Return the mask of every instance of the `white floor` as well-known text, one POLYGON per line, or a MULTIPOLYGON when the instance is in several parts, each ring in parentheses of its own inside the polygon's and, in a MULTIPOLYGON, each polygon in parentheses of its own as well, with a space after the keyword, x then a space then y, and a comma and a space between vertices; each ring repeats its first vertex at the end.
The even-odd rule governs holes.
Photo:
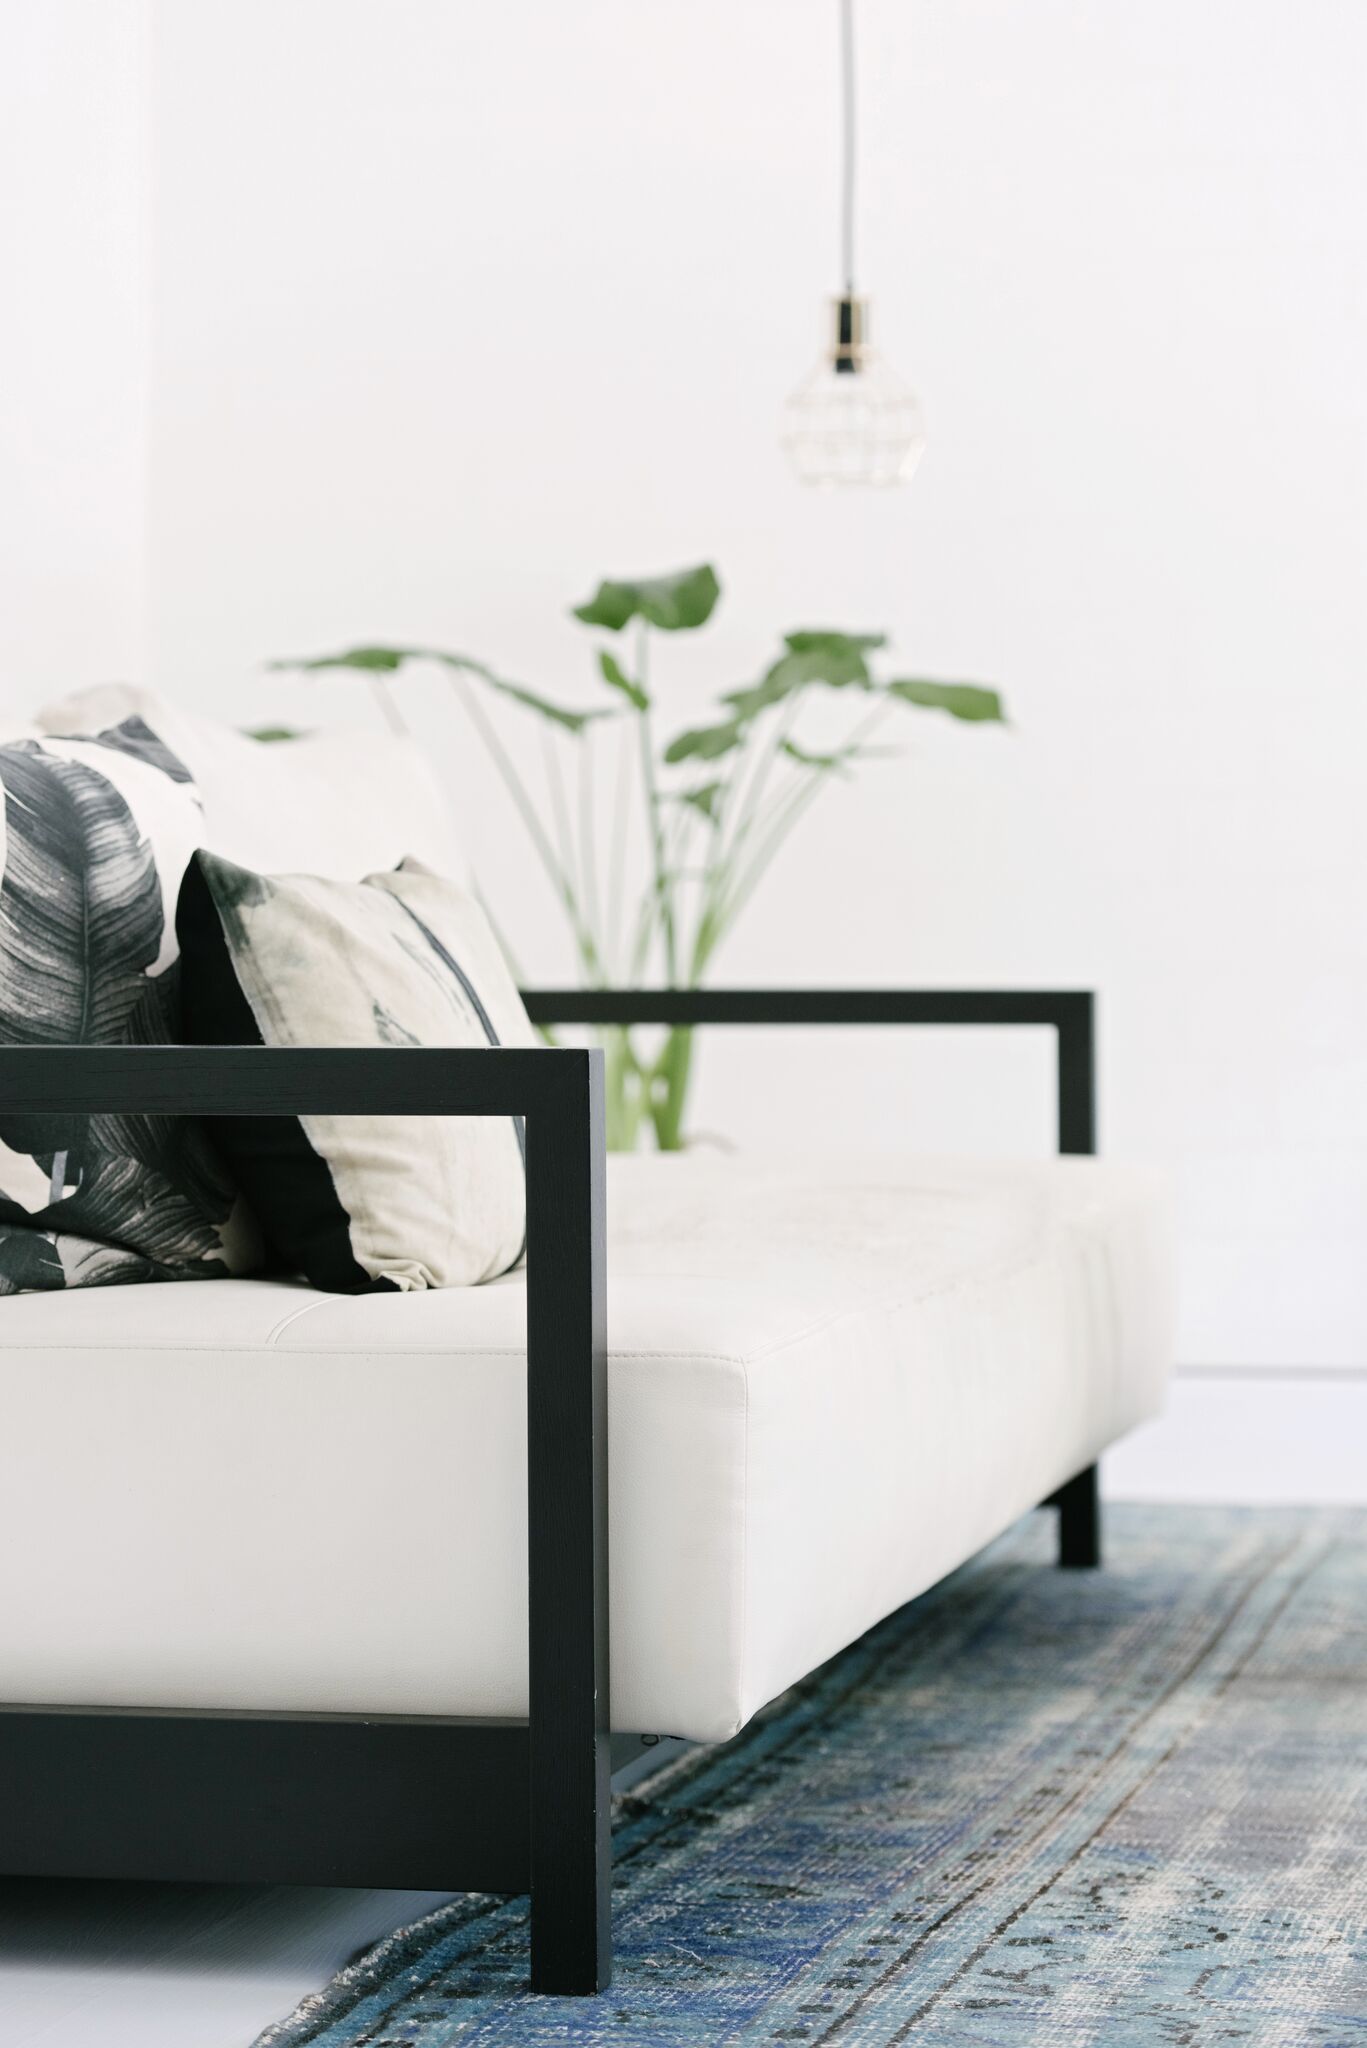
POLYGON ((434 1908, 445 1895, 415 1892, 133 1885, 10 1881, 0 1883, 0 2048, 243 2048, 378 1936, 434 1908))
MULTIPOLYGON (((0 1883, 0 2048, 247 2048, 257 2035, 375 1938, 439 1904, 441 1894, 11 1882, 0 1883)), ((1367 1499, 1367 1374, 1223 1374, 1209 1370, 1179 1377, 1166 1416, 1111 1452, 1102 1469, 1109 1498, 1264 1502, 1367 1499)))

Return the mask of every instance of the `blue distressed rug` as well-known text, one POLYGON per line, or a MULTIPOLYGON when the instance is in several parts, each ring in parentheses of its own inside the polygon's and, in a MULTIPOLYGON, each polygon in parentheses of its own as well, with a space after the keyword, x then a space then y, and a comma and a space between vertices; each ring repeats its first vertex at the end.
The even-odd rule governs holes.
POLYGON ((1050 1569, 1052 1517, 1037 1515, 775 1703, 735 1741, 668 1766, 621 1803, 616 1826, 616 1982, 597 2000, 532 1999, 526 1990, 526 1901, 467 1896, 386 1939, 262 2038, 258 2048, 430 2048, 762 2043, 929 2048, 1206 2048, 1364 2048, 1367 2019, 1367 1515, 1351 1510, 1108 1509, 1106 1569, 1094 1574, 1050 1569))

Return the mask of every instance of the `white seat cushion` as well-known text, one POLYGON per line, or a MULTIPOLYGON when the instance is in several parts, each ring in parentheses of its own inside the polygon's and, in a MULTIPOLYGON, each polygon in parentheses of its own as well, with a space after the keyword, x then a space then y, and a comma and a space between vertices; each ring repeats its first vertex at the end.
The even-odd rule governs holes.
MULTIPOLYGON (((609 1273, 613 1712, 615 1727, 722 1739, 777 1692, 953 1567, 1161 1404, 1171 1349, 1170 1251, 1164 1188, 1144 1173, 1078 1160, 1029 1165, 692 1157, 611 1162, 609 1273)), ((481 1288, 347 1298, 251 1279, 11 1298, 0 1305, 0 1701, 514 1716, 526 1713, 523 1274, 481 1288)))

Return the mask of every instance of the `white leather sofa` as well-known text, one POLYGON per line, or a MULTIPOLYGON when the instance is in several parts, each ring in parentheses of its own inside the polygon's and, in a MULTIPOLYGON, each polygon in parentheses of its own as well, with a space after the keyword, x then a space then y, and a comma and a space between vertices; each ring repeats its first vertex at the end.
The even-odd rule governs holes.
MULTIPOLYGON (((1011 1167, 929 1160, 648 1156, 612 1159, 607 1183, 612 1726, 716 1742, 733 1735, 762 1704, 955 1567, 1161 1405, 1169 1352, 1169 1262, 1162 1197, 1147 1174, 1082 1159, 1011 1167)), ((0 1433, 0 1689, 8 1700, 86 1705, 512 1717, 527 1715, 526 1279, 520 1274, 480 1288, 347 1298, 264 1280, 19 1296, 3 1303, 5 1432, 0 1433)))
MULTIPOLYGON (((460 1725, 525 1727, 555 1696, 555 1670, 529 1695, 526 1273, 478 1289, 342 1298, 267 1279, 20 1296, 4 1301, 0 1373, 0 1706, 0 1761, 0 1782, 22 1784, 21 1849, 0 1867, 112 1874, 291 1877, 490 1886, 505 1867, 517 1889, 527 1854, 449 1874, 346 1853, 348 1808, 359 1832, 406 1793, 478 1804, 504 1765, 479 1763, 474 1790, 450 1790, 437 1738, 460 1725), (328 1845, 314 1866, 282 1844, 295 1795, 328 1845), (216 1778, 246 1813, 206 1822, 216 1778), (106 1810, 102 1828, 73 1816, 77 1801, 106 1810), (403 1725, 383 1753, 363 1744, 403 1725)), ((715 1741, 733 1736, 760 1706, 1091 1467, 1107 1445, 1160 1408, 1171 1355, 1171 1254, 1164 1186, 1147 1173, 1079 1158, 1007 1166, 916 1158, 720 1157, 710 1154, 613 1159, 607 1181, 607 1471, 611 1682, 595 1726, 715 1741)), ((207 843, 252 865, 359 874, 413 851, 438 867, 460 861, 438 793, 401 741, 371 736, 260 747, 183 718, 173 741, 205 787, 207 843), (292 778, 287 800, 242 780, 247 771, 292 778)), ((579 1830, 568 1791, 564 1837, 530 1858, 554 1924, 538 1980, 549 1989, 591 1989, 606 1973, 606 1813, 601 1796, 579 1830), (556 1904, 592 1864, 592 1896, 556 1904)), ((107 717, 140 705, 123 690, 96 704, 107 717)))

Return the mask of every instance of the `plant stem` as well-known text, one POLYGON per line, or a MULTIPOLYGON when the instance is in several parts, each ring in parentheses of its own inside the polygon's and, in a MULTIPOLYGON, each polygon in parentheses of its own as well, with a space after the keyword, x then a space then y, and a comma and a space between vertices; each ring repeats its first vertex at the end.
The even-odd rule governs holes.
POLYGON ((545 870, 570 919, 583 963, 592 978, 600 983, 605 979, 593 936, 584 924, 570 878, 563 872, 555 852, 542 827, 534 807, 493 726, 463 676, 452 675, 452 685, 514 803, 545 870))
MULTIPOLYGON (((655 775, 653 738, 649 709, 640 709, 637 714, 639 726, 641 767, 654 872, 654 890, 664 948, 667 986, 677 986, 677 949, 672 888, 666 865, 660 801, 655 775)), ((637 635, 637 673, 635 679, 643 693, 647 688, 647 659, 648 629, 643 621, 639 621, 637 635)))
MULTIPOLYGON (((773 819, 769 832, 750 856, 750 864, 740 870, 722 928, 734 924, 801 815, 815 804, 830 775, 830 770, 806 768, 797 790, 778 798, 767 815, 773 819)), ((877 705, 845 741, 854 749, 881 725, 887 714, 886 705, 877 705)))
POLYGON ((731 925, 775 856, 779 847, 822 789, 822 778, 818 772, 805 771, 805 778, 776 797, 757 826, 767 826, 750 855, 748 863, 739 864, 730 877, 730 890, 719 918, 719 936, 731 925))
POLYGON ((757 809, 769 776, 782 744, 791 730, 803 691, 798 689, 786 700, 779 715, 772 723, 766 743, 757 750, 757 762, 739 809, 729 845, 720 857, 726 864, 733 860, 754 822, 757 809))
POLYGON ((544 773, 554 820, 561 867, 575 892, 577 902, 582 898, 583 876, 578 872, 564 781, 554 739, 544 726, 541 735, 544 773))
POLYGON ((372 695, 379 706, 391 734, 411 739, 412 733, 393 695, 391 688, 382 675, 372 672, 369 678, 372 695))
MULTIPOLYGON (((736 921, 787 837, 817 797, 829 777, 829 771, 805 769, 797 785, 781 792, 764 812, 748 816, 743 835, 736 835, 728 856, 722 892, 717 903, 707 956, 736 921), (735 860, 743 841, 758 831, 761 835, 745 865, 735 860)), ((887 704, 880 704, 855 728, 846 744, 856 746, 876 730, 887 715, 887 704)), ((700 975, 706 963, 706 955, 697 970, 700 975)))
POLYGON ((608 886, 608 909, 606 938, 607 954, 610 965, 616 968, 621 928, 623 881, 625 868, 629 789, 627 768, 630 752, 630 733, 626 720, 618 724, 613 828, 608 886))
POLYGON ((657 1148, 661 1151, 678 1151, 683 1146, 683 1117, 687 1099, 694 1041, 692 1027, 675 1027, 669 1032, 664 1047, 649 1076, 650 1089, 648 1106, 656 1137, 657 1148))
POLYGON ((637 907, 635 928, 627 962, 627 985, 632 986, 640 981, 649 957, 650 943, 656 912, 655 886, 652 880, 643 894, 637 907))
POLYGON ((606 960, 610 955, 610 936, 602 926, 598 879, 598 862, 595 808, 595 736, 593 726, 588 726, 582 734, 577 766, 580 868, 584 884, 586 922, 596 936, 601 956, 606 960))
POLYGON ((636 1056, 629 1029, 623 1027, 609 1027, 599 1032, 599 1040, 605 1055, 605 1085, 604 1089, 606 1140, 609 1151, 629 1151, 635 1149, 646 1108, 645 1072, 636 1056))
POLYGON ((698 982, 714 949, 724 931, 723 904, 741 850, 763 815, 757 810, 772 766, 795 718, 799 691, 787 701, 781 714, 773 722, 764 743, 750 747, 734 773, 715 815, 705 863, 698 920, 694 935, 689 972, 690 985, 698 982), (725 838, 724 826, 735 816, 729 843, 725 838))

